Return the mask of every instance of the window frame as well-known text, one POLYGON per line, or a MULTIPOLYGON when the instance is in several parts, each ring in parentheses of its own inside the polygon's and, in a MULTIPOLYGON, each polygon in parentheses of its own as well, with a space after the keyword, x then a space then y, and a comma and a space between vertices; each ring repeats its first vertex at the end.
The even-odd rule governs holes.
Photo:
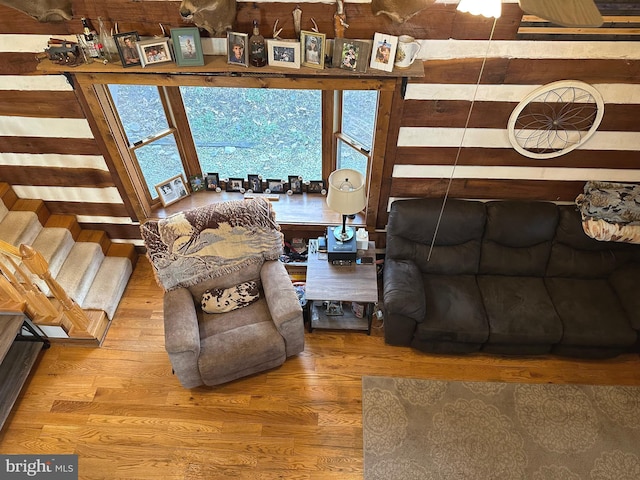
POLYGON ((109 97, 108 84, 154 85, 163 90, 168 99, 168 119, 171 125, 181 125, 176 131, 176 141, 179 149, 185 149, 181 153, 187 177, 200 172, 200 167, 183 103, 174 97, 181 98, 179 86, 201 86, 322 90, 322 175, 325 180, 336 167, 337 137, 341 112, 341 90, 378 90, 378 100, 374 137, 367 175, 367 184, 369 188, 368 204, 365 213, 366 225, 375 228, 381 190, 380 183, 383 176, 384 160, 393 99, 401 78, 391 77, 348 77, 341 72, 334 77, 322 75, 316 78, 308 75, 249 76, 203 75, 116 73, 78 73, 74 76, 83 93, 101 134, 102 140, 120 177, 122 188, 130 200, 136 217, 141 221, 152 217, 156 204, 140 192, 149 192, 144 179, 133 165, 126 138, 109 97))

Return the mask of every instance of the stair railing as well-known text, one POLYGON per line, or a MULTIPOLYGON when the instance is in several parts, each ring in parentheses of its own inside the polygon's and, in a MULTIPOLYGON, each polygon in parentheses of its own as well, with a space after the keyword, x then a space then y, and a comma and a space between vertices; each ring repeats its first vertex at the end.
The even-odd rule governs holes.
POLYGON ((21 311, 25 311, 34 322, 40 324, 61 324, 67 327, 67 332, 70 336, 87 337, 94 337, 88 332, 90 321, 85 313, 52 276, 47 263, 43 256, 32 247, 24 244, 18 248, 0 239, 0 251, 4 261, 0 262, 0 306, 19 306, 21 311), (38 286, 29 281, 29 276, 12 257, 20 258, 23 264, 35 275, 44 281, 50 289, 52 295, 59 303, 62 308, 56 308, 38 286), (4 263, 9 263, 13 269, 24 281, 20 281, 4 263))

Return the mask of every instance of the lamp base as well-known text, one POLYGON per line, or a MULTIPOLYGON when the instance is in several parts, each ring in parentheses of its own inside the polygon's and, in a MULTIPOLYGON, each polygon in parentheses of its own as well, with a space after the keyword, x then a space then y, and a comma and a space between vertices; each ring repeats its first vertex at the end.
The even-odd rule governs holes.
POLYGON ((339 241, 343 242, 347 242, 353 238, 356 230, 352 227, 335 226, 333 230, 334 230, 334 237, 339 241))

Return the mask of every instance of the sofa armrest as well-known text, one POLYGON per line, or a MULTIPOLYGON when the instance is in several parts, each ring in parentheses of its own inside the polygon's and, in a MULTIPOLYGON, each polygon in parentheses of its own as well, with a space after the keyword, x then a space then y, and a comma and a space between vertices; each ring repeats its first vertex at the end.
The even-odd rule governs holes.
POLYGON ((287 357, 300 353, 304 348, 304 327, 302 309, 298 298, 289 276, 283 263, 278 260, 265 261, 261 270, 261 281, 266 301, 276 328, 283 337, 285 341, 287 357))
POLYGON ((165 348, 168 353, 174 371, 182 385, 186 388, 193 388, 203 384, 198 367, 198 360, 200 352, 200 339, 198 319, 193 298, 189 290, 185 288, 178 288, 164 293, 164 311, 165 348))
POLYGON ((426 302, 422 275, 416 264, 410 260, 387 259, 384 264, 383 283, 383 297, 385 324, 385 339, 387 343, 399 345, 409 345, 415 332, 416 324, 424 321, 426 313, 426 302))

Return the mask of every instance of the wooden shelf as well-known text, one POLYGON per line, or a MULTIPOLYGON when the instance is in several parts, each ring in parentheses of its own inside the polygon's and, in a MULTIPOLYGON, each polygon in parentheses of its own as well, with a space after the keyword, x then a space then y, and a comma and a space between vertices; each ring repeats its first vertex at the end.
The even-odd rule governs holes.
POLYGON ((83 74, 87 73, 104 74, 151 74, 225 76, 236 77, 240 76, 263 77, 312 77, 371 78, 375 78, 424 77, 424 63, 419 61, 404 70, 395 68, 392 72, 370 69, 365 72, 355 72, 338 68, 331 68, 317 69, 306 67, 295 69, 267 66, 259 68, 255 67, 243 67, 227 63, 226 56, 214 55, 205 56, 205 66, 180 66, 172 62, 157 64, 145 67, 137 66, 125 68, 119 63, 106 63, 96 62, 74 66, 57 64, 47 59, 41 61, 38 65, 37 70, 47 74, 67 72, 83 74))

